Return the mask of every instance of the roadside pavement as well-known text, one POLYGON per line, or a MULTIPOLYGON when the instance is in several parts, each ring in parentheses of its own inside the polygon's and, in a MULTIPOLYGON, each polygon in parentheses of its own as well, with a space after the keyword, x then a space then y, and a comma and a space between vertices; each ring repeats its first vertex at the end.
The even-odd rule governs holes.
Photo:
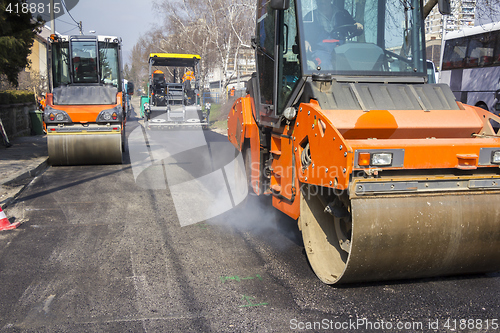
POLYGON ((22 137, 11 140, 12 146, 7 148, 0 144, 0 206, 4 209, 11 203, 32 179, 32 178, 41 173, 48 167, 48 153, 46 139, 46 135, 38 135, 36 136, 22 137))

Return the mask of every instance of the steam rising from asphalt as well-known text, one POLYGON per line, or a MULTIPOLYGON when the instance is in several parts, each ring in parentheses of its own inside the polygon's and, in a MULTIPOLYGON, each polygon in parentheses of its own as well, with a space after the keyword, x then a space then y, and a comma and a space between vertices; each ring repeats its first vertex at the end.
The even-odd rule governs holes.
POLYGON ((168 186, 181 227, 204 221, 209 224, 222 226, 239 232, 257 234, 276 248, 286 249, 289 243, 280 238, 275 238, 284 236, 298 244, 302 243, 296 227, 297 222, 271 207, 271 196, 256 196, 251 190, 249 194, 243 159, 240 153, 229 141, 217 142, 206 142, 202 128, 186 129, 152 130, 139 126, 129 135, 128 146, 134 178, 137 184, 144 189, 166 190, 168 186))
POLYGON ((283 213, 272 207, 272 199, 270 195, 262 196, 257 196, 249 189, 249 194, 244 202, 236 207, 207 221, 208 224, 220 226, 222 230, 233 230, 237 232, 246 233, 259 236, 260 240, 279 250, 284 251, 288 249, 291 241, 300 246, 303 244, 300 232, 297 227, 297 221, 287 216, 283 213))

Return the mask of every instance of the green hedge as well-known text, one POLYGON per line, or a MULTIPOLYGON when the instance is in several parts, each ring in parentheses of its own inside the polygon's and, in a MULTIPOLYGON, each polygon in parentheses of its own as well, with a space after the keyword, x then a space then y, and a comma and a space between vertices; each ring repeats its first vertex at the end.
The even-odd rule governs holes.
POLYGON ((6 104, 27 103, 34 103, 35 101, 34 93, 29 91, 17 90, 8 90, 6 91, 1 91, 0 94, 0 104, 6 104))

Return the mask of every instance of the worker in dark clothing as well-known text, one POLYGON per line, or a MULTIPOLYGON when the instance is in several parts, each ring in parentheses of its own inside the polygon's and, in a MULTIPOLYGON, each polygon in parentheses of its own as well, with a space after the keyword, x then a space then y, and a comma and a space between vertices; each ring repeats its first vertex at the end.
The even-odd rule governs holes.
POLYGON ((305 42, 305 48, 308 55, 314 59, 316 63, 313 67, 319 65, 317 60, 320 58, 329 58, 334 48, 345 43, 346 39, 352 38, 363 34, 363 25, 355 21, 348 11, 340 7, 336 3, 337 0, 317 0, 317 8, 307 13, 304 17, 304 26, 306 39, 305 42), (317 53, 317 55, 311 55, 311 53, 317 53))

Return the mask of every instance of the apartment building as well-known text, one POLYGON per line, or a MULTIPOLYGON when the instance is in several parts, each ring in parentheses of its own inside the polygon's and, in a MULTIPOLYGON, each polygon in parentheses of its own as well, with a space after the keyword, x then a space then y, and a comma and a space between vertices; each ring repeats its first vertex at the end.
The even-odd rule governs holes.
MULTIPOLYGON (((452 14, 446 16, 445 28, 447 32, 457 30, 463 27, 474 26, 476 7, 476 0, 452 0, 452 14)), ((425 27, 426 39, 430 41, 433 36, 436 39, 440 39, 443 31, 443 15, 440 14, 436 5, 425 21, 425 27)))
POLYGON ((442 33, 443 33, 444 28, 447 32, 457 30, 463 27, 474 26, 475 24, 476 4, 476 0, 452 0, 452 14, 446 16, 446 21, 443 27, 443 15, 440 14, 437 6, 435 6, 425 21, 426 47, 426 54, 428 59, 434 62, 436 66, 439 66, 442 33))

